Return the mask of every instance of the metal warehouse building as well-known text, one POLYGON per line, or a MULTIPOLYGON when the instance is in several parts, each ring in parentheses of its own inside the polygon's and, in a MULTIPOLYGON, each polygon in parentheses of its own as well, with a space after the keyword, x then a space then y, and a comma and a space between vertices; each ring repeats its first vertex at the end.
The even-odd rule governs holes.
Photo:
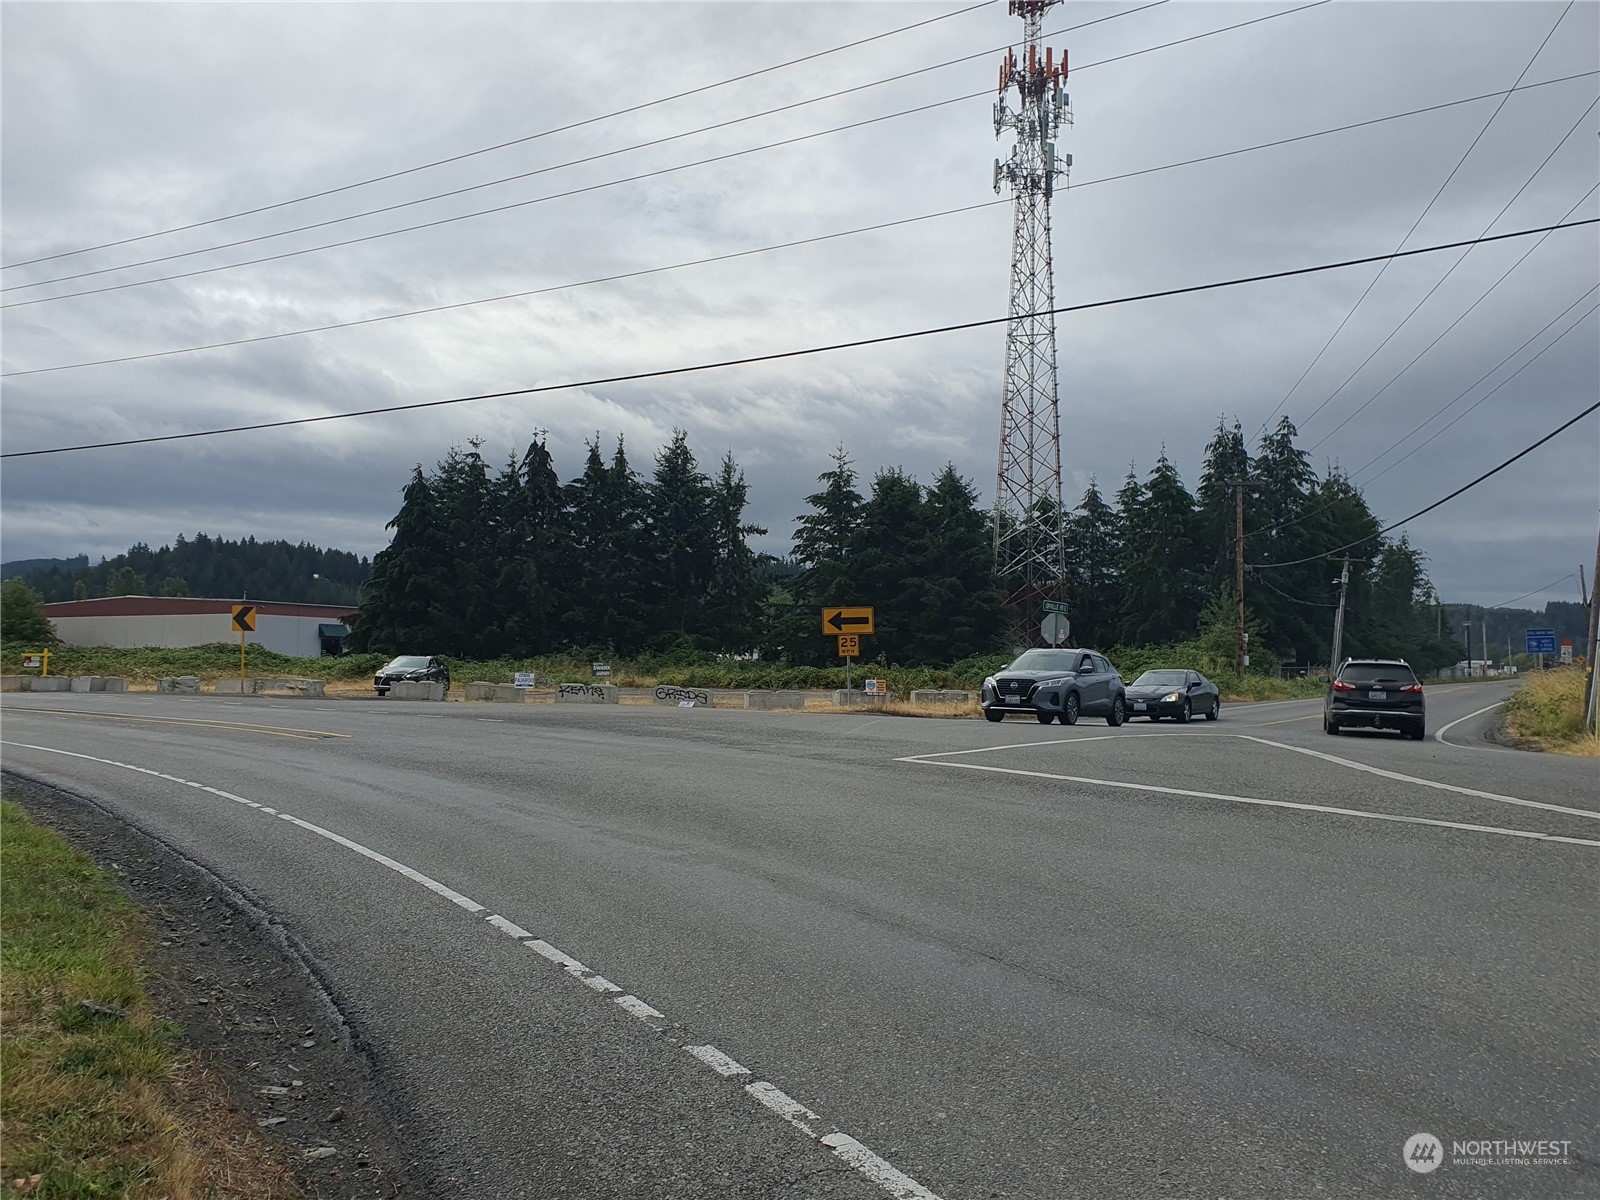
POLYGON ((184 647, 235 641, 239 636, 230 623, 233 605, 251 603, 258 610, 256 631, 245 635, 248 642, 285 655, 312 657, 339 653, 348 630, 344 622, 352 610, 349 606, 183 597, 123 596, 43 604, 43 610, 66 645, 124 648, 155 647, 184 647))

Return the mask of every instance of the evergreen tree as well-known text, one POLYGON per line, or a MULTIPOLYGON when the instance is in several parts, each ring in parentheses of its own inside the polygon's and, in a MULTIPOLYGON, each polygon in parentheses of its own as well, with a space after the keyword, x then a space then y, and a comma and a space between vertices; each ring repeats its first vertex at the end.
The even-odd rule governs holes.
POLYGON ((756 555, 749 547, 746 538, 766 535, 767 530, 743 520, 748 501, 748 486, 730 451, 723 459, 717 477, 712 483, 710 528, 713 553, 711 578, 703 610, 703 630, 718 649, 743 654, 758 643, 763 601, 770 587, 756 555))
MULTIPOLYGON (((1241 427, 1237 421, 1229 428, 1220 417, 1217 427, 1207 445, 1196 498, 1198 514, 1196 529, 1198 558, 1205 575, 1204 584, 1208 594, 1215 595, 1223 588, 1232 588, 1235 576, 1236 484, 1249 484, 1250 458, 1241 427)), ((1252 497, 1247 490, 1245 501, 1247 522, 1253 510, 1252 497)))
POLYGON ((925 494, 922 545, 915 548, 914 557, 920 561, 921 587, 913 622, 905 632, 906 660, 914 664, 950 663, 979 654, 994 653, 999 641, 1002 599, 994 573, 992 531, 987 515, 979 509, 977 492, 948 462, 925 494))
POLYGON ((500 511, 497 593, 499 597, 504 654, 521 655, 550 653, 565 643, 562 619, 573 601, 569 591, 571 564, 567 552, 568 524, 565 500, 547 445, 542 435, 531 443, 521 459, 510 462, 495 483, 500 511))
POLYGON ((811 510, 797 517, 792 559, 801 572, 784 587, 790 598, 786 606, 775 596, 769 607, 768 643, 792 663, 815 665, 836 661, 820 632, 820 608, 825 605, 855 604, 852 576, 857 538, 864 516, 865 501, 857 489, 858 475, 842 444, 832 453, 833 468, 817 477, 823 488, 805 499, 811 510))
POLYGON ((683 429, 674 429, 671 442, 657 454, 654 476, 646 489, 653 563, 656 569, 656 605, 661 628, 679 637, 700 631, 704 625, 704 604, 711 585, 716 559, 715 533, 712 526, 713 495, 709 479, 700 471, 683 429))
POLYGON ((1120 642, 1126 645, 1138 646, 1183 640, 1193 634, 1203 599, 1198 580, 1195 503, 1163 449, 1142 490, 1141 499, 1122 515, 1125 539, 1120 642))
POLYGON ((362 605, 350 622, 350 649, 361 651, 422 654, 443 653, 455 621, 450 620, 455 594, 453 581, 449 578, 443 524, 430 482, 419 464, 405 489, 400 510, 386 527, 393 532, 391 544, 374 558, 370 585, 364 590, 362 605))
POLYGON ((651 611, 643 600, 656 575, 646 523, 643 486, 628 462, 623 441, 620 437, 612 461, 608 466, 600 456, 598 439, 591 443, 583 475, 566 489, 571 516, 571 549, 580 585, 574 589, 566 622, 576 645, 630 656, 643 648, 651 631, 651 611))
POLYGON ((466 452, 453 446, 431 480, 444 557, 438 568, 450 582, 453 599, 447 618, 440 621, 438 652, 471 657, 489 657, 505 649, 496 587, 498 571, 496 552, 500 538, 501 514, 497 507, 488 471, 480 452, 482 440, 472 439, 466 452))
POLYGON ((876 631, 867 653, 873 657, 881 653, 892 665, 910 662, 929 586, 922 488, 912 476, 897 467, 878 471, 856 535, 848 586, 852 600, 837 602, 874 606, 876 631))
POLYGON ((44 615, 40 595, 20 578, 11 578, 0 584, 0 640, 7 644, 22 643, 24 648, 43 649, 60 643, 52 622, 44 615))
POLYGON ((1115 640, 1118 630, 1118 610, 1120 598, 1120 565, 1123 554, 1120 515, 1106 503, 1092 479, 1076 511, 1068 518, 1065 533, 1072 642, 1087 646, 1107 646, 1115 640))

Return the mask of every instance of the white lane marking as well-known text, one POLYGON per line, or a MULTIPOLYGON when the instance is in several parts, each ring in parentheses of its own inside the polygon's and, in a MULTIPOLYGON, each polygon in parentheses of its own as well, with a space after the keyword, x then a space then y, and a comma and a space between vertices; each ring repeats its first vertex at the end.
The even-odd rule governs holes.
POLYGON ((531 932, 524 929, 496 913, 486 918, 487 922, 503 932, 515 938, 522 939, 528 939, 534 936, 531 932))
POLYGON ((524 945, 574 974, 585 973, 590 970, 585 965, 542 939, 533 939, 523 943, 524 945))
POLYGON ((1150 784, 1082 777, 977 764, 934 761, 930 758, 904 760, 927 766, 972 770, 1108 787, 1118 789, 1304 811, 1366 819, 1423 825, 1570 844, 1600 847, 1600 841, 1547 834, 1537 832, 1327 806, 1181 789, 1150 784))
POLYGON ((1251 735, 1236 735, 1251 741, 1313 757, 1358 771, 1398 781, 1405 782, 1497 802, 1600 820, 1600 811, 1582 809, 1529 800, 1480 790, 1391 771, 1308 748, 1294 746, 1251 735))
POLYGON ((725 1078, 750 1074, 749 1070, 711 1044, 696 1046, 684 1046, 685 1050, 725 1078))
POLYGON ((836 1156, 876 1183, 897 1200, 940 1200, 937 1196, 850 1136, 836 1132, 823 1137, 822 1143, 832 1149, 836 1156))
POLYGON ((812 1139, 818 1138, 817 1130, 807 1123, 820 1120, 819 1115, 793 1099, 769 1082, 761 1081, 746 1085, 745 1091, 767 1108, 812 1139))
MULTIPOLYGON (((387 867, 476 914, 487 911, 484 906, 404 864, 313 823, 222 790, 143 767, 70 751, 1 739, 0 745, 14 746, 114 766, 193 787, 258 810, 327 839, 387 867)), ((940 1200, 937 1196, 841 1131, 821 1139, 843 1162, 887 1191, 896 1200, 940 1200)), ((821 1120, 817 1114, 765 1081, 747 1085, 745 1090, 767 1108, 815 1141, 819 1132, 808 1123, 821 1120)), ((608 994, 622 989, 546 941, 529 936, 522 944, 562 967, 597 992, 608 994)), ((712 1045, 685 1048, 725 1078, 751 1073, 712 1045)), ((666 1019, 664 1014, 633 994, 612 997, 614 1003, 645 1023, 666 1019)), ((490 914, 484 921, 513 936, 525 936, 528 932, 498 914, 490 914)))
POLYGON ((1501 700, 1468 714, 1449 723, 1437 730, 1434 735, 1436 741, 1442 744, 1452 744, 1445 742, 1444 733, 1455 726, 1500 706, 1507 701, 1501 700))
POLYGON ((634 1016, 644 1020, 657 1019, 663 1019, 665 1015, 634 995, 624 995, 616 998, 613 1002, 634 1016))
POLYGON ((1041 740, 1025 743, 1016 743, 945 752, 933 752, 897 758, 892 761, 907 762, 916 762, 928 759, 987 753, 998 751, 1033 748, 1042 746, 1067 745, 1086 742, 1134 737, 1151 737, 1155 734, 1129 731, 1128 733, 1112 734, 1074 738, 1041 740))

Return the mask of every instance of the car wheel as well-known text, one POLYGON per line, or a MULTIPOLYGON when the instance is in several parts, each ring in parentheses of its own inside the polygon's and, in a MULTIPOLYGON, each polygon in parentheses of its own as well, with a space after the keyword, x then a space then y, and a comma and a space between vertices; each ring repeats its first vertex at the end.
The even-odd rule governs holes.
POLYGON ((1405 731, 1408 739, 1421 741, 1426 739, 1426 731, 1424 726, 1419 727, 1405 731))
POLYGON ((1063 705, 1063 709, 1058 718, 1063 725, 1071 726, 1076 724, 1079 716, 1081 705, 1078 693, 1073 692, 1068 694, 1063 705))
POLYGON ((1186 698, 1180 711, 1175 718, 1179 723, 1186 723, 1190 720, 1191 714, 1191 706, 1189 700, 1186 698))
POLYGON ((1055 718, 1055 714, 1041 711, 1035 711, 1036 718, 1041 725, 1049 725, 1055 718))
POLYGON ((1337 736, 1340 732, 1338 725, 1325 715, 1323 722, 1323 726, 1325 733, 1337 736))
POLYGON ((1207 721, 1214 721, 1218 720, 1220 713, 1220 698, 1216 698, 1206 716, 1207 721))
POLYGON ((983 712, 985 719, 992 723, 998 723, 1004 720, 1004 716, 1003 712, 997 710, 985 708, 983 712))
POLYGON ((1114 728, 1122 726, 1126 718, 1124 699, 1120 695, 1113 700, 1110 713, 1106 717, 1107 725, 1114 728))

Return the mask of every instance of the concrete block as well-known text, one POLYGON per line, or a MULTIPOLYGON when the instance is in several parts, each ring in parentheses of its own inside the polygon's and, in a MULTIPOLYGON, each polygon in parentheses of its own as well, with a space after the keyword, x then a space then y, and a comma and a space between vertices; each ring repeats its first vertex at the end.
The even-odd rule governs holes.
POLYGON ((805 697, 803 693, 796 691, 751 690, 744 694, 744 708, 754 710, 803 709, 805 705, 805 697))
POLYGON ((103 690, 108 693, 127 693, 129 689, 128 679, 115 677, 105 677, 103 690))
POLYGON ((235 678, 219 678, 214 682, 213 689, 216 694, 238 695, 243 694, 255 694, 257 680, 248 678, 243 680, 235 678))
POLYGON ((387 698, 397 700, 425 700, 440 701, 444 699, 444 683, 433 681, 398 681, 390 685, 387 698))
POLYGON ((660 685, 654 689, 652 703, 657 705, 680 706, 685 702, 691 702, 698 707, 713 707, 712 695, 706 689, 686 688, 670 685, 660 685))
POLYGON ((186 675, 177 677, 164 677, 157 681, 157 692, 166 694, 179 693, 199 693, 202 681, 196 676, 186 675))
POLYGON ((934 704, 965 704, 970 703, 972 698, 971 693, 964 691, 929 689, 918 689, 910 692, 910 699, 913 704, 921 703, 934 704))
POLYGON ((602 684, 577 684, 570 683, 557 685, 555 699, 557 703, 619 704, 620 689, 614 685, 602 684))
POLYGON ((325 695, 326 680, 294 678, 268 678, 255 680, 255 692, 259 694, 277 692, 288 692, 301 695, 320 697, 325 695))
POLYGON ((0 692, 20 692, 29 690, 28 685, 32 677, 20 675, 2 675, 0 679, 0 692))
POLYGON ((833 693, 835 707, 880 707, 890 700, 897 700, 898 696, 893 693, 881 694, 868 694, 857 690, 848 691, 838 690, 833 693))
POLYGON ((492 701, 494 697, 494 690, 498 685, 485 681, 476 681, 465 684, 464 699, 469 702, 480 701, 492 701))
POLYGON ((68 677, 60 676, 41 676, 30 678, 28 691, 35 692, 65 692, 70 690, 70 681, 68 677))
POLYGON ((465 700, 497 703, 525 703, 528 689, 519 688, 512 684, 500 684, 482 681, 476 681, 465 685, 465 700))
POLYGON ((69 691, 76 693, 90 693, 104 690, 104 682, 101 677, 87 676, 70 677, 69 684, 69 691))

